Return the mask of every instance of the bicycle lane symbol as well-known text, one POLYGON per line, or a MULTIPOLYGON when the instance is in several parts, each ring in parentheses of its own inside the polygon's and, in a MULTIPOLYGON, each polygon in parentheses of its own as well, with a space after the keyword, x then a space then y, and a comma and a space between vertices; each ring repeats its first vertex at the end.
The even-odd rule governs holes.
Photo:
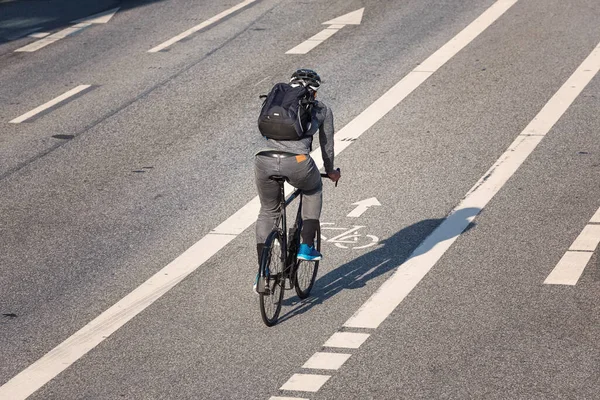
POLYGON ((351 228, 339 227, 335 227, 333 223, 321 223, 321 231, 344 231, 336 236, 329 238, 322 234, 321 237, 322 242, 327 243, 332 243, 339 248, 348 249, 348 248, 355 249, 362 249, 374 246, 379 242, 379 237, 369 234, 364 235, 358 232, 366 226, 355 225, 351 228))

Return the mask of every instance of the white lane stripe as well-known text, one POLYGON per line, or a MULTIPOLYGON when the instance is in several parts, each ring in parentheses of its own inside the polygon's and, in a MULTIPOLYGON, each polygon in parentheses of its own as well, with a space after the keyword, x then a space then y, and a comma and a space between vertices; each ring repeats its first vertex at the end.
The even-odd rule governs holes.
POLYGON ((596 248, 600 242, 600 225, 587 225, 573 243, 569 249, 569 250, 574 251, 588 251, 593 252, 596 248))
POLYGON ((231 14, 247 6, 252 3, 256 2, 258 0, 246 0, 237 5, 220 13, 217 15, 191 28, 184 32, 161 44, 147 51, 150 53, 154 53, 158 52, 187 37, 198 31, 207 27, 217 22, 231 14))
POLYGON ((51 35, 43 38, 30 44, 20 48, 16 49, 15 52, 33 52, 38 50, 66 37, 74 34, 92 25, 83 23, 70 27, 66 28, 51 35))
POLYGON ((516 171, 596 74, 600 68, 600 43, 570 77, 492 167, 484 175, 467 194, 463 201, 454 209, 443 223, 414 251, 406 262, 399 266, 397 270, 344 325, 348 327, 377 328, 423 278, 454 242, 474 218, 486 205, 516 171))
POLYGON ((336 332, 324 343, 323 347, 348 348, 357 349, 367 340, 370 335, 365 333, 343 332, 336 332))
POLYGON ((305 398, 290 397, 270 396, 269 400, 310 400, 305 398))
POLYGON ((15 124, 23 122, 48 109, 60 103, 65 101, 69 98, 91 87, 91 85, 80 85, 76 87, 48 102, 8 122, 15 124))
POLYGON ((351 356, 351 354, 337 353, 316 352, 301 368, 313 369, 334 370, 338 370, 351 356))
POLYGON ((600 223, 600 208, 599 208, 591 219, 590 222, 591 223, 600 223))
POLYGON ((220 235, 208 234, 193 246, 132 292, 22 372, 0 387, 0 399, 25 399, 100 343, 106 338, 180 282, 200 265, 234 239, 236 235, 220 235))
MULTIPOLYGON (((152 286, 171 278, 165 275, 165 270, 174 270, 176 261, 186 257, 196 257, 194 267, 188 264, 179 266, 177 269, 188 274, 192 272, 220 250, 227 243, 217 246, 211 244, 208 236, 227 235, 231 235, 231 240, 255 222, 261 205, 257 196, 241 209, 213 230, 211 234, 203 238, 170 264, 158 272, 139 288, 110 308, 75 334, 60 344, 49 353, 21 372, 0 388, 0 399, 4 396, 17 400, 28 396, 60 373, 136 315, 152 302, 144 301, 144 307, 137 306, 142 292, 137 291, 142 287, 146 287, 146 283, 152 282, 152 286), (105 315, 114 315, 112 324, 99 324, 99 319, 106 320, 105 315), (120 309, 123 313, 116 313, 120 309)), ((348 138, 356 139, 420 85, 432 73, 412 72, 387 92, 370 107, 364 111, 335 135, 335 155, 339 154, 354 141, 343 141, 348 138), (377 108, 386 109, 383 113, 377 108)), ((496 10, 493 16, 497 18, 518 0, 500 0, 490 8, 496 10), (498 4, 504 6, 498 10, 498 4)), ((310 154, 319 168, 324 165, 319 148, 310 154)), ((157 289, 154 299, 158 299, 165 291, 157 289)), ((489 9, 484 14, 490 19, 489 9)), ((479 21, 480 17, 465 29, 479 21)), ((148 299, 146 291, 144 297, 148 299)), ((182 274, 181 279, 186 278, 182 274)))
POLYGON ((563 285, 576 285, 585 268, 594 253, 591 252, 567 251, 544 282, 544 284, 563 285))
POLYGON ((335 27, 331 26, 323 30, 312 37, 301 43, 295 47, 287 51, 285 54, 305 54, 307 53, 332 36, 345 25, 336 25, 335 27))
POLYGON ((332 376, 326 375, 300 374, 295 374, 279 389, 284 390, 296 391, 313 392, 317 392, 327 381, 332 376))

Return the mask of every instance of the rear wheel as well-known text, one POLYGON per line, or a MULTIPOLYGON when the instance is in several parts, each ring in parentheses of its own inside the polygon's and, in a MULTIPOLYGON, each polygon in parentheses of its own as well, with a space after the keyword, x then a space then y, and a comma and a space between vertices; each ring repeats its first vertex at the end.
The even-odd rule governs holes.
MULTIPOLYGON (((309 296, 318 272, 319 261, 314 261, 296 260, 297 265, 296 265, 295 290, 300 299, 304 299, 309 296)), ((320 252, 321 250, 321 243, 320 226, 316 232, 314 243, 316 250, 320 252)))
POLYGON ((276 324, 281 310, 285 282, 285 278, 283 273, 285 256, 283 254, 283 249, 281 237, 278 231, 273 231, 267 238, 261 259, 261 270, 263 276, 259 278, 260 309, 262 319, 267 326, 272 326, 276 324))

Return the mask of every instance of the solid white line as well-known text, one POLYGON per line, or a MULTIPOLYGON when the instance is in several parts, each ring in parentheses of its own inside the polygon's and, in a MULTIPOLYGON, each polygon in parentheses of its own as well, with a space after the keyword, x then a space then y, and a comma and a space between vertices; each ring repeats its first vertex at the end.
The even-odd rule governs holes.
POLYGON ((600 43, 510 146, 507 150, 466 195, 463 201, 454 209, 443 223, 414 251, 406 262, 399 266, 397 270, 344 325, 348 327, 377 328, 424 277, 460 235, 468 225, 502 187, 526 159, 600 69, 600 43))
MULTIPOLYGON (((257 196, 189 249, 135 290, 54 349, 0 387, 0 398, 23 399, 30 395, 100 343, 192 272, 220 250, 229 242, 255 222, 260 208, 260 202, 257 196), (227 243, 219 242, 215 243, 216 238, 228 238, 227 243), (177 273, 177 278, 173 278, 173 273, 177 273)), ((354 142, 343 140, 349 138, 358 138, 395 106, 399 103, 432 74, 413 71, 387 92, 370 107, 364 111, 335 135, 335 155, 339 154, 354 142)), ((502 10, 505 11, 518 0, 500 0, 490 8, 498 11, 498 4, 503 6, 502 10)), ((310 153, 319 169, 324 165, 319 148, 310 153)), ((288 185, 285 190, 290 193, 291 189, 288 185)), ((501 13, 496 12, 496 18, 500 17, 501 13)), ((482 15, 490 15, 488 10, 482 15)), ((471 24, 478 22, 479 18, 471 24)))
POLYGON ((596 248, 600 242, 600 225, 587 225, 573 243, 569 249, 569 250, 574 251, 588 251, 593 252, 596 248))
POLYGON ((590 222, 591 223, 600 223, 600 208, 599 208, 591 219, 590 222))
POLYGON ((370 335, 365 333, 343 332, 336 332, 325 342, 323 346, 327 347, 344 348, 348 348, 357 349, 367 340, 370 335))
POLYGON ((279 389, 282 390, 298 391, 311 392, 317 392, 327 381, 332 376, 326 375, 300 374, 295 374, 279 389))
POLYGON ((576 285, 586 266, 594 252, 567 251, 544 282, 544 284, 565 285, 576 285))
POLYGON ((287 51, 285 54, 305 54, 307 53, 332 36, 345 25, 335 25, 336 27, 329 27, 323 30, 312 37, 301 43, 295 47, 287 51), (341 26, 338 29, 337 26, 341 26))
POLYGON ((151 53, 156 53, 189 36, 196 32, 213 24, 217 22, 231 14, 253 3, 258 0, 246 0, 231 8, 226 10, 215 16, 191 28, 184 32, 161 44, 147 51, 151 53))
POLYGON ((301 368, 314 369, 333 370, 337 370, 350 358, 351 354, 336 353, 316 352, 301 368))
POLYGON ((81 85, 76 87, 48 102, 8 122, 16 124, 23 122, 44 111, 60 103, 90 87, 92 85, 81 85))

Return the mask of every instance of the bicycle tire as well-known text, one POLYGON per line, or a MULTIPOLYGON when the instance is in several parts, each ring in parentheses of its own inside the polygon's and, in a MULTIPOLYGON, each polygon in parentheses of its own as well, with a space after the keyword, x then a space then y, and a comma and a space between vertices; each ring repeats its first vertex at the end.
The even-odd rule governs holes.
MULTIPOLYGON (((312 261, 296 260, 294 283, 296 293, 300 299, 305 299, 309 296, 315 281, 318 271, 319 261, 312 261)), ((316 233, 315 241, 314 242, 316 248, 320 253, 321 247, 321 236, 320 227, 318 227, 316 233)))
POLYGON ((285 262, 285 258, 283 254, 282 238, 279 231, 272 231, 267 238, 261 259, 261 268, 265 281, 265 293, 259 293, 260 297, 259 301, 260 305, 261 316, 266 326, 272 326, 276 324, 281 310, 284 288, 285 290, 285 277, 283 273, 285 262))

